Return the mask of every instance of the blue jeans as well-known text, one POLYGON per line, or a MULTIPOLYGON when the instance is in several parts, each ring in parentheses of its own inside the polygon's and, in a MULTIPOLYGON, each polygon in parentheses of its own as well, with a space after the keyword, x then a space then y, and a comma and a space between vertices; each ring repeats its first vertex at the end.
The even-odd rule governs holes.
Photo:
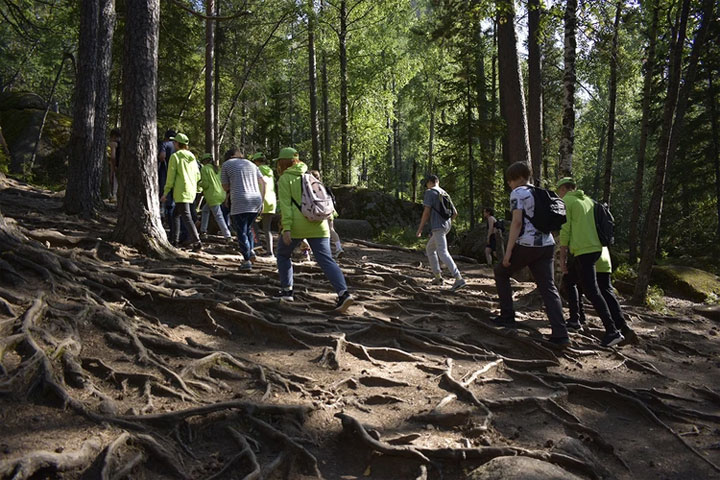
MULTIPOLYGON (((317 262, 332 285, 339 296, 347 290, 346 280, 341 270, 332 257, 331 252, 329 238, 308 238, 306 239, 309 244, 317 262)), ((300 243, 303 239, 292 239, 290 245, 286 245, 281 237, 277 251, 277 262, 280 279, 281 287, 286 289, 293 287, 293 268, 291 258, 292 252, 300 243)))
POLYGON ((246 261, 250 260, 250 258, 254 256, 254 238, 252 230, 252 226, 258 216, 258 212, 248 212, 234 215, 231 215, 231 219, 237 234, 239 247, 242 254, 246 261))
POLYGON ((219 230, 222 235, 227 238, 231 237, 231 234, 225 221, 224 214, 223 216, 221 205, 209 206, 207 203, 203 206, 201 218, 201 233, 207 233, 211 213, 215 219, 215 220, 219 230))

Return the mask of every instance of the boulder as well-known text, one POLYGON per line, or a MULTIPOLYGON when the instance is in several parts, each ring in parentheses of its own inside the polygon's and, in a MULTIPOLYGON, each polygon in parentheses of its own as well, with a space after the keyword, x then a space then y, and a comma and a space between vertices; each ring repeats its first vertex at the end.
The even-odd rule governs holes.
POLYGON ((362 239, 369 240, 373 238, 373 229, 371 224, 366 220, 361 220, 338 218, 334 220, 334 228, 342 240, 346 238, 362 239))
POLYGON ((703 302, 711 298, 715 298, 720 296, 720 277, 706 271, 687 266, 669 265, 662 266, 654 266, 652 272, 651 279, 652 283, 658 285, 665 292, 696 302, 703 302))
POLYGON ((581 478, 571 473, 556 465, 533 458, 520 456, 505 456, 503 457, 497 457, 473 471, 468 475, 467 480, 582 480, 581 478))
POLYGON ((364 220, 371 225, 373 236, 395 227, 403 228, 416 228, 419 223, 423 208, 421 204, 397 199, 391 195, 385 193, 354 186, 337 186, 332 188, 336 199, 336 207, 341 219, 364 220))
POLYGON ((7 90, 0 95, 0 111, 9 110, 38 109, 44 110, 46 106, 46 102, 38 95, 32 92, 7 90))

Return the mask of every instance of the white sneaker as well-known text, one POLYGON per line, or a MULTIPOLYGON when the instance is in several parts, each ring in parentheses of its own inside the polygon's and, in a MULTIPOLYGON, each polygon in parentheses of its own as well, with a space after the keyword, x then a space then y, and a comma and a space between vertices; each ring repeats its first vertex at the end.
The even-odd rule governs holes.
POLYGON ((464 279, 462 278, 458 278, 460 279, 456 279, 454 283, 450 289, 450 291, 456 291, 466 286, 467 285, 464 279))

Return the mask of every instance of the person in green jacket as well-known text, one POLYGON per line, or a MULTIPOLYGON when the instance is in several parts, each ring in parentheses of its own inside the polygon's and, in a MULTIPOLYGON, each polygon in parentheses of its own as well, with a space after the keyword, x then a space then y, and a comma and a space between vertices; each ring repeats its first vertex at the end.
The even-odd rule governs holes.
POLYGON ((261 216, 262 227, 265 237, 265 244, 268 257, 274 257, 274 245, 272 229, 272 221, 276 214, 277 200, 275 190, 274 170, 267 164, 267 160, 265 156, 262 152, 257 152, 251 158, 260 171, 265 181, 265 191, 263 199, 263 208, 261 216))
MULTIPOLYGON (((562 227, 560 233, 560 265, 564 274, 571 273, 568 263, 568 251, 573 257, 573 273, 583 292, 593 305, 605 328, 605 335, 601 342, 604 347, 613 346, 625 341, 625 334, 629 339, 637 337, 628 326, 622 313, 619 303, 612 290, 611 284, 607 289, 610 295, 603 295, 598 284, 596 264, 602 257, 603 246, 600 241, 596 230, 594 211, 595 201, 576 188, 575 180, 566 176, 557 183, 557 194, 565 202, 567 221, 562 227), (617 310, 614 316, 610 310, 617 310)), ((576 325, 571 324, 570 328, 576 325)))
POLYGON ((189 142, 187 135, 179 133, 170 139, 174 142, 176 151, 169 159, 167 178, 161 202, 166 202, 167 194, 172 190, 174 199, 176 203, 173 213, 174 230, 171 242, 174 246, 178 245, 180 233, 180 222, 182 221, 191 238, 188 242, 196 252, 203 248, 191 214, 191 208, 198 192, 198 187, 201 177, 196 158, 188 148, 189 142))
POLYGON ((201 237, 206 236, 211 212, 215 219, 219 229, 224 238, 228 241, 232 241, 232 236, 224 217, 222 210, 222 205, 226 198, 226 193, 222 187, 219 172, 219 168, 211 153, 206 153, 201 156, 202 165, 200 185, 205 201, 202 211, 200 233, 201 237))
POLYGON ((343 314, 354 301, 348 290, 344 275, 331 254, 329 238, 330 234, 327 220, 316 222, 308 220, 302 213, 299 206, 302 201, 302 177, 308 170, 307 165, 300 161, 297 151, 292 148, 282 148, 276 161, 279 176, 278 185, 278 205, 282 218, 282 240, 278 246, 277 260, 281 289, 274 298, 284 301, 293 301, 293 270, 291 256, 293 251, 304 238, 308 241, 316 260, 338 295, 335 311, 343 314))

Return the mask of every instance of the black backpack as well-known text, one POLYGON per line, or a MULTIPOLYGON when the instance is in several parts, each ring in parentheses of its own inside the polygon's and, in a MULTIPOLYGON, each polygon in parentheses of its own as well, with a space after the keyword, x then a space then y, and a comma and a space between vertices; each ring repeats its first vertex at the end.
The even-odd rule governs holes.
POLYGON ((524 214, 538 231, 548 234, 555 231, 558 231, 567 220, 566 215, 566 210, 564 202, 557 196, 555 192, 538 187, 530 186, 535 205, 534 210, 534 216, 530 217, 524 214))
POLYGON ((432 208, 445 220, 450 219, 454 215, 455 211, 454 207, 452 203, 451 199, 447 193, 442 193, 438 192, 438 196, 437 207, 433 206, 432 208))
POLYGON ((614 231, 615 223, 614 218, 607 204, 594 201, 594 216, 597 233, 602 246, 610 246, 614 244, 614 231))

